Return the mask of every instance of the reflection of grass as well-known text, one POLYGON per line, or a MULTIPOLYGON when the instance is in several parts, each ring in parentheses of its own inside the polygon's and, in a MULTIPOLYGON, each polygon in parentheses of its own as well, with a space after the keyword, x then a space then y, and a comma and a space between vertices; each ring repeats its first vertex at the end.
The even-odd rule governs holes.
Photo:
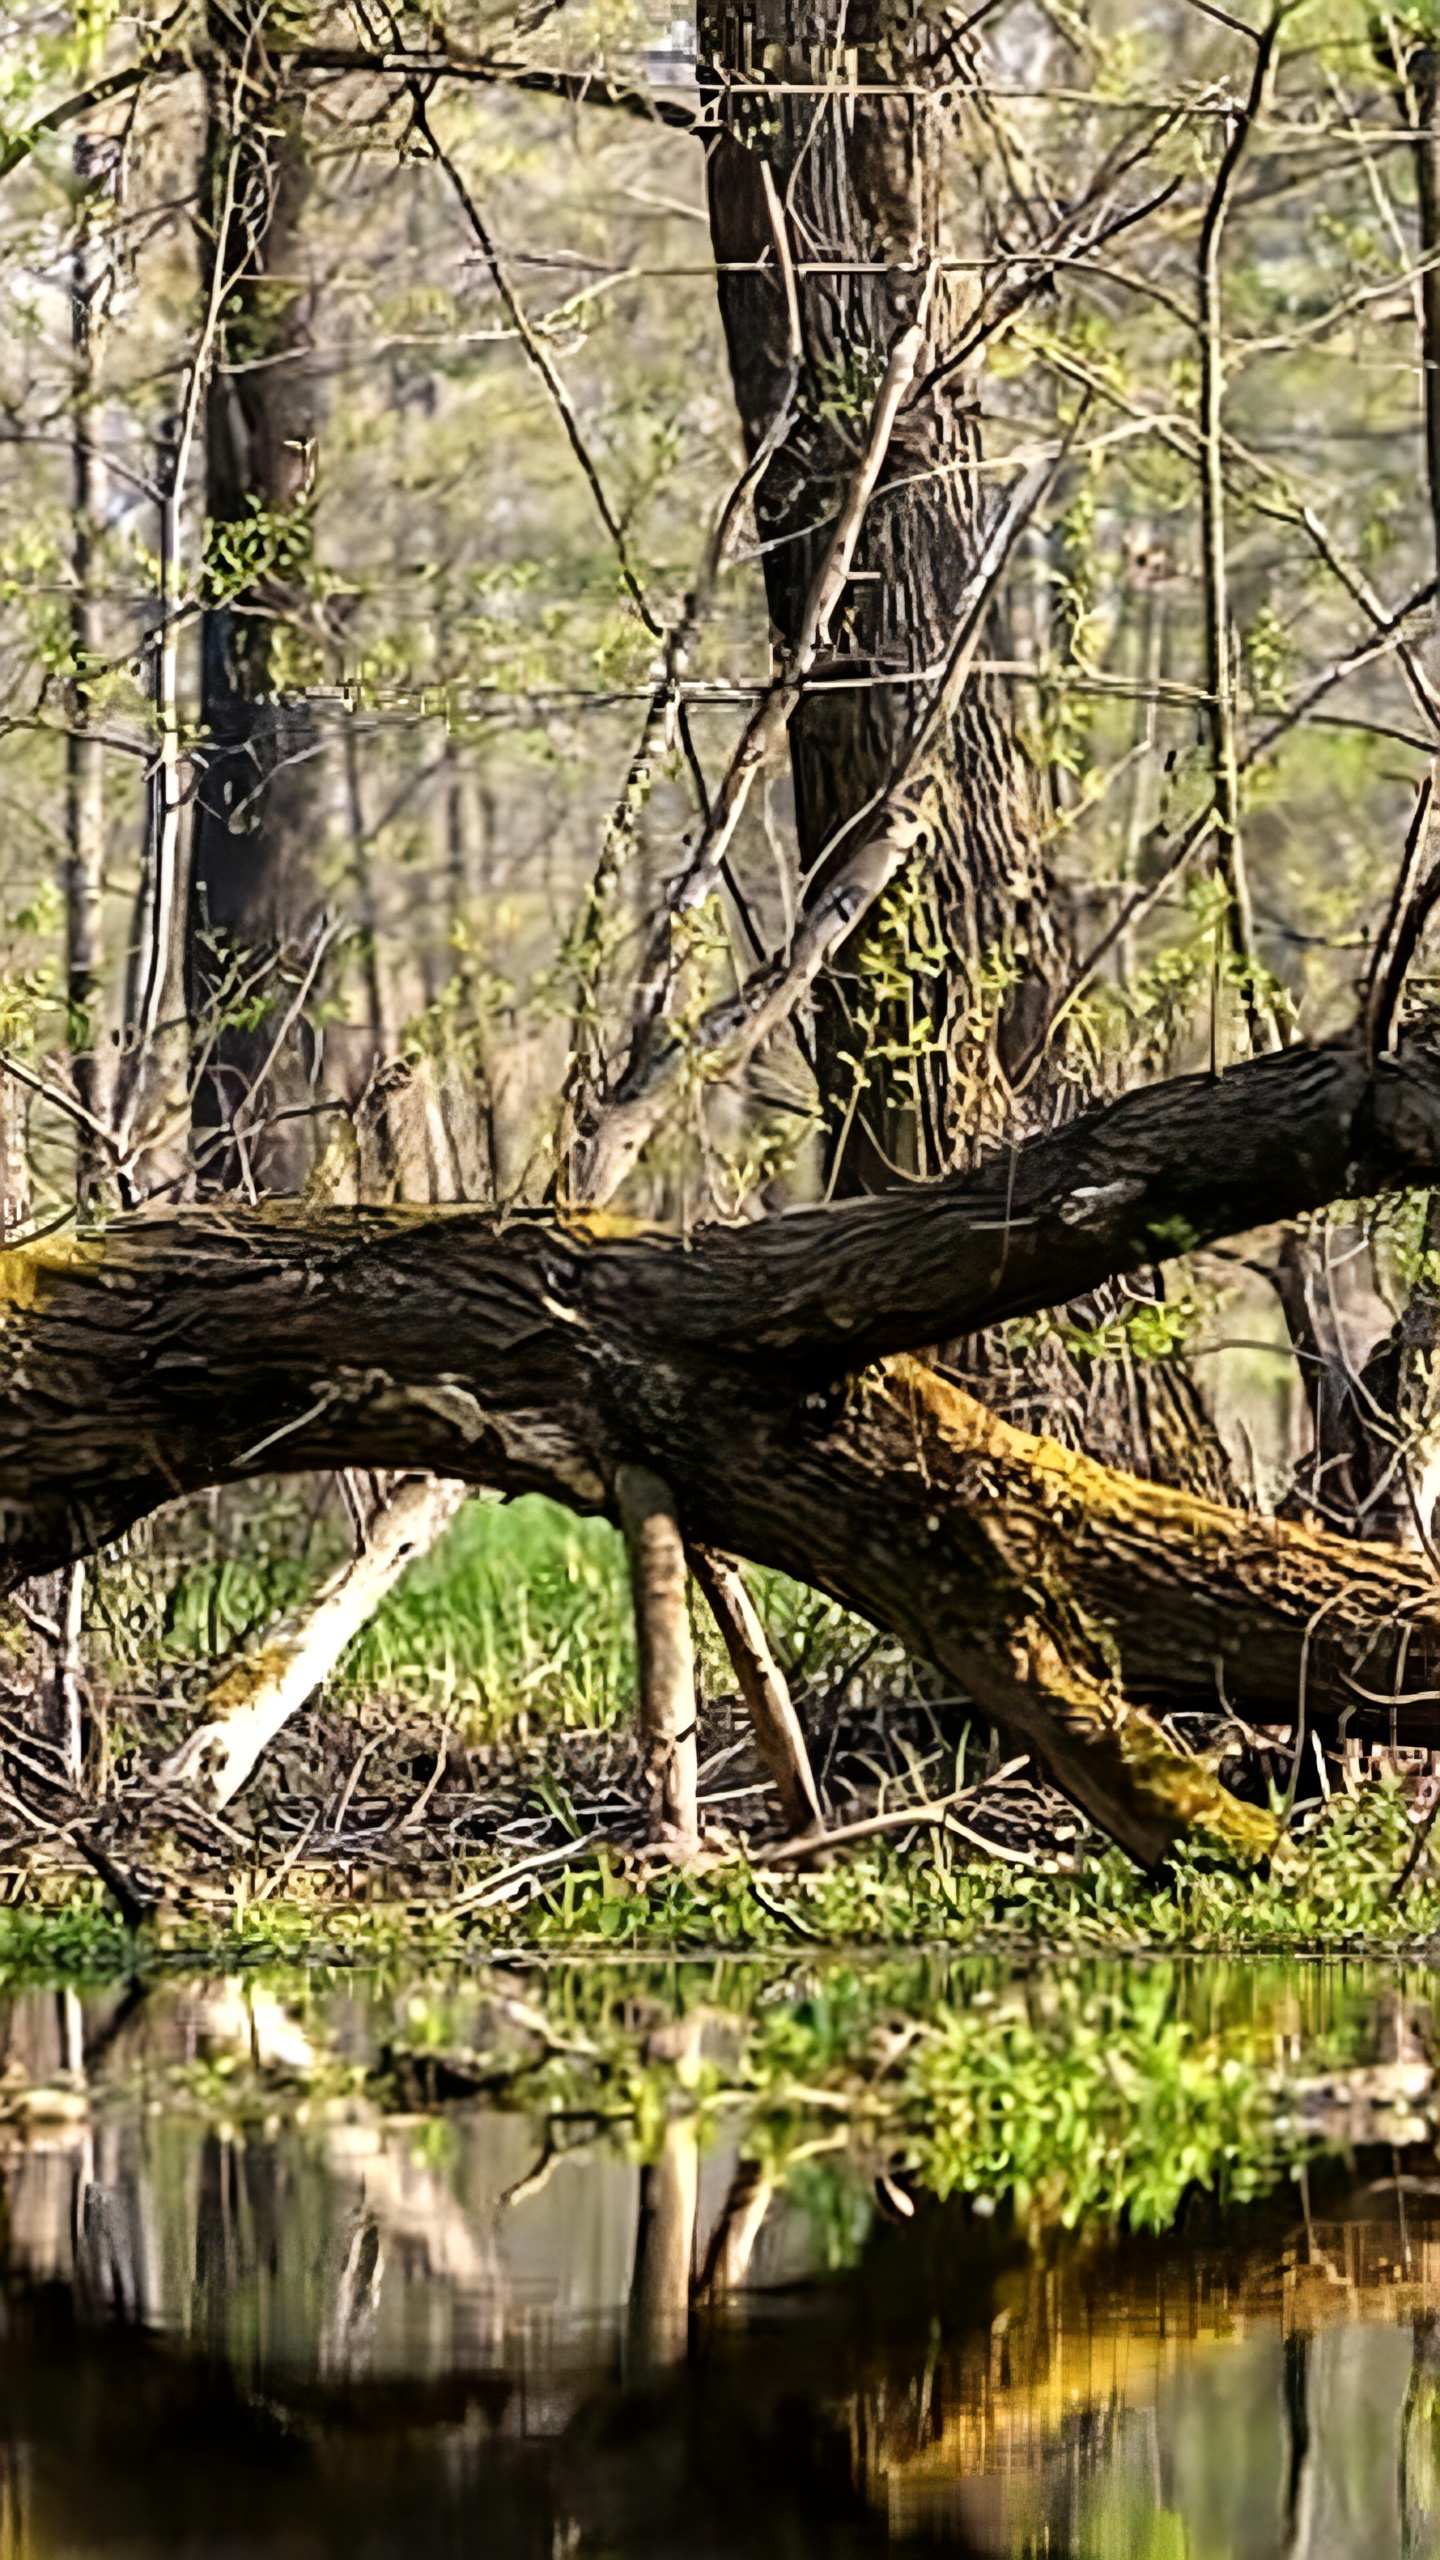
POLYGON ((561 1964, 528 1986, 539 2033, 518 2053, 514 2020, 497 2025, 473 1976, 462 1985, 435 1974, 405 2001, 404 2045, 450 2058, 515 2104, 548 2116, 568 2148, 592 2126, 624 2130, 641 2157, 657 2158, 677 2112, 697 2110, 702 2144, 730 2125, 741 2149, 828 2228, 827 2255, 840 2261, 864 2228, 854 2204, 878 2171, 929 2193, 1009 2200, 1037 2226, 1127 2219, 1135 2227, 1164 2228, 1194 2186, 1240 2201, 1259 2194, 1311 2147, 1284 2095, 1291 2077, 1349 2065, 1367 2049, 1377 2009, 1402 1999, 1429 2004, 1433 1982, 1370 1969, 1045 1959, 1027 1964, 934 1954, 879 1959, 610 1966, 561 1964), (666 2030, 685 2014, 701 2020, 700 2048, 666 2030))
MULTIPOLYGON (((247 1974, 255 1999, 282 2007, 303 2029, 311 2059, 259 2065, 251 2038, 182 2066, 146 2061, 147 2084, 237 2124, 264 2123, 342 2088, 429 2125, 443 2149, 445 2121, 433 2092, 485 2091, 488 2102, 541 2119, 564 2151, 619 2139, 634 2158, 658 2159, 679 2116, 692 2116, 702 2149, 726 2135, 810 2216, 830 2263, 850 2258, 864 2235, 872 2184, 1012 2204, 1031 2229, 1125 2221, 1163 2229, 1195 2187, 1244 2201, 1316 2147, 1286 2095, 1294 2075, 1349 2065, 1365 2051, 1377 2008, 1424 1998, 1430 1984, 1363 1971, 1046 1959, 1020 1967, 1003 1960, 912 1955, 867 1962, 559 1965, 525 1983, 414 1950, 360 1972, 270 1963, 247 1974)), ((151 1971, 147 1989, 162 2022, 168 1995, 163 1972, 151 1971)))

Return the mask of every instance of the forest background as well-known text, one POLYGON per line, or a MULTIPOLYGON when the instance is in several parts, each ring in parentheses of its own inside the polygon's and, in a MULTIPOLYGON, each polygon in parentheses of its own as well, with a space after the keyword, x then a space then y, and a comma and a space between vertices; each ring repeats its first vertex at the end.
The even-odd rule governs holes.
MULTIPOLYGON (((135 1212, 476 1203, 583 1233, 741 1231, 798 1208, 1001 1169, 1008 1229, 1020 1149, 1127 1091, 1343 1042, 1361 1011, 1369 1060, 1426 1038, 1440 453, 1437 70, 1421 18, 1303 6, 1249 26, 1216 8, 703 12, 699 28, 613 7, 409 12, 213 4, 171 12, 12 8, 4 63, 3 1198, 13 1316, 36 1300, 34 1255, 135 1212)), ((647 1791, 662 1839, 694 1851, 697 1754, 679 1667, 645 1645, 645 1552, 676 1498, 612 1487, 642 1587, 640 1760, 615 1740, 637 1679, 619 1541, 552 1511, 471 1509, 406 1584, 397 1578, 454 1518, 460 1483, 396 1466, 264 1476, 257 1461, 298 1427, 289 1408, 215 1470, 250 1482, 179 1503, 15 1599, 15 1876, 100 1859, 142 1803, 234 1865, 215 1826, 276 1734, 293 1738, 252 1806, 286 1881, 413 1865, 441 1813, 446 1858, 617 1840, 647 1791), (579 1729, 561 1778, 531 1727, 579 1729), (330 1717, 293 1718, 331 1672, 330 1717)), ((1030 1310, 981 1332, 957 1321, 938 1359, 1000 1422, 1227 1511, 1411 1558, 1379 1604, 1344 1563, 1289 1601, 1288 1725, 1203 1658, 1147 1686, 1170 1751, 1269 1821, 1384 1771, 1429 1777, 1424 1650, 1437 1453, 1429 1135, 1372 1186, 1336 1178, 1296 1220, 1277 1083, 1273 1224, 1176 1212, 1096 1290, 1030 1284, 1030 1310), (1350 1615, 1370 1637, 1323 1677, 1317 1625, 1350 1615)), ((826 1818, 1056 1870, 1074 1861, 1075 1811, 1003 1759, 993 1700, 895 1615, 870 1634, 835 1568, 758 1585, 771 1643, 727 1564, 690 1538, 724 1639, 700 1634, 716 1837, 826 1818), (978 1745, 1000 1827, 965 1834, 978 1745)), ((1109 1779, 1070 1791, 1147 1861, 1158 1839, 1109 1779)))

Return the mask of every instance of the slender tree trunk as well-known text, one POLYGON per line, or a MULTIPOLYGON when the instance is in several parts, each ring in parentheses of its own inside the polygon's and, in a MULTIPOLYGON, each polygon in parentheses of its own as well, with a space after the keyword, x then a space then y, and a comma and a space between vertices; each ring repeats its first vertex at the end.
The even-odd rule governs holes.
POLYGON ((688 1612, 686 1555, 674 1497, 666 1481, 651 1468, 625 1463, 615 1477, 615 1496, 628 1553, 636 1616, 639 1662, 639 1718, 644 1784, 651 1803, 655 1841, 683 1860, 698 1847, 697 1782, 697 1692, 688 1612))
MULTIPOLYGON (((188 1005, 204 1062, 195 1087, 192 1144, 203 1190, 296 1193, 325 1149, 317 1054, 306 1016, 306 990, 315 983, 325 919, 317 858, 322 833, 316 725, 304 700, 285 691, 281 635, 303 606, 317 427, 304 304, 304 218, 310 179, 299 105, 272 71, 258 29, 243 29, 219 0, 209 9, 208 116, 205 180, 212 229, 208 288, 222 328, 205 389, 206 506, 211 546, 201 636, 201 714, 205 738, 196 803, 188 924, 188 1005), (258 984, 270 999, 257 1029, 225 1022, 226 1009, 258 984)), ((465 1493, 461 1483, 405 1480, 373 1516, 356 1557, 307 1610, 272 1630, 263 1646, 224 1669, 175 1766, 223 1805, 245 1782, 265 1748, 333 1669, 345 1647, 408 1567, 443 1533, 465 1493)), ((384 1028, 375 1002, 363 1036, 340 1046, 340 1098, 354 1107, 383 1054, 384 1028)), ((357 848, 363 841, 353 740, 347 740, 357 848)))
POLYGON ((0 1070, 0 1243, 13 1237, 28 1219, 30 1202, 26 1094, 16 1077, 0 1070))
MULTIPOLYGON (((76 1095, 86 1113, 104 1125, 110 1119, 109 1057, 101 1020, 102 906, 105 842, 105 750, 93 724, 93 678, 104 656, 103 612, 97 588, 97 551, 103 507, 103 467, 95 433, 98 390, 98 339, 107 262, 99 222, 109 150, 82 136, 75 145, 77 205, 71 264, 72 395, 71 650, 73 665, 67 750, 67 853, 65 879, 66 989, 76 1095)), ((82 1125, 77 1141, 76 1196, 88 1206, 110 1165, 82 1125)))
POLYGON ((689 1560, 726 1645, 735 1675, 754 1727, 758 1747, 774 1781, 789 1830, 799 1835, 821 1821, 821 1808, 806 1741, 784 1677, 771 1652, 765 1630, 736 1565, 730 1559, 696 1547, 689 1560))
POLYGON ((59 1576, 57 1617, 59 1634, 55 1658, 54 1687, 55 1728, 67 1783, 78 1793, 85 1776, 83 1624, 87 1571, 84 1559, 77 1559, 59 1576))

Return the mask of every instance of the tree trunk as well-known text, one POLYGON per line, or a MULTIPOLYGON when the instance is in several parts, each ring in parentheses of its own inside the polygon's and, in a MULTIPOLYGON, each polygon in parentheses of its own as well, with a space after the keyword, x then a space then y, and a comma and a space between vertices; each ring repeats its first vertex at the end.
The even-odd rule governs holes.
MULTIPOLYGON (((973 383, 962 371, 937 377, 960 337, 968 288, 938 273, 940 151, 969 53, 960 21, 904 0, 864 0, 858 10, 823 0, 701 0, 700 59, 720 129, 709 155, 710 219, 732 375, 748 448, 753 454, 785 403, 791 378, 790 323, 772 205, 783 206, 803 360, 792 420, 755 493, 771 619, 784 646, 793 647, 821 549, 853 465, 870 398, 900 331, 923 321, 919 387, 899 417, 859 545, 839 636, 790 726, 801 872, 813 900, 874 799, 895 779, 924 690, 920 675, 943 659, 997 502, 984 479, 973 383)), ((816 1060, 836 1190, 887 1187, 897 1177, 959 1166, 1016 1124, 1002 1069, 1033 1046, 1065 959, 1065 937, 1038 848, 1034 783, 1001 679, 974 676, 926 767, 934 848, 909 900, 895 897, 885 934, 911 991, 882 1002, 858 970, 864 927, 816 990, 816 1060), (1013 979, 996 1009, 996 962, 1013 979), (988 1014, 995 1040, 976 1042, 988 1014)))
MULTIPOLYGON (((102 465, 96 441, 97 345, 108 260, 99 236, 102 202, 112 194, 114 146, 81 136, 75 144, 76 214, 71 259, 72 417, 71 575, 70 641, 73 666, 67 757, 66 954, 66 990, 75 1090, 83 1111, 106 1127, 110 1119, 109 1056, 98 1011, 101 998, 103 873, 105 849, 105 748, 91 718, 94 677, 104 662, 104 629, 96 573, 103 494, 102 465)), ((109 1166, 92 1132, 82 1124, 77 1141, 76 1195, 88 1209, 109 1166)))
POLYGON ((217 4, 208 10, 208 127, 204 178, 212 237, 224 272, 214 278, 223 330, 206 398, 207 601, 201 628, 201 717, 205 743, 195 804, 189 949, 189 1008, 205 1047, 193 1115, 204 1186, 296 1192, 325 1142, 314 1120, 316 1056, 300 993, 323 925, 323 896, 315 859, 321 836, 315 723, 303 697, 286 692, 279 640, 303 609, 316 429, 301 272, 301 220, 310 182, 298 100, 289 94, 252 35, 217 4), (259 988, 270 1001, 257 1029, 226 1021, 259 988))
POLYGON ((694 1660, 688 1612, 686 1555, 673 1494, 665 1480, 648 1467, 623 1462, 614 1473, 614 1497, 629 1557, 637 1629, 639 1668, 639 1720, 644 1786, 652 1808, 654 1839, 680 1859, 692 1858, 698 1844, 697 1789, 697 1702, 694 1660))
POLYGON ((413 1561, 429 1551, 453 1518, 468 1488, 461 1484, 427 1476, 403 1482, 378 1509, 357 1552, 307 1608, 268 1632, 262 1648, 228 1665, 207 1698, 201 1721, 166 1765, 166 1776, 198 1783, 214 1807, 223 1807, 242 1789, 267 1746, 330 1673, 353 1637, 364 1627, 413 1561))
MULTIPOLYGON (((315 1048, 304 1002, 323 952, 317 733, 305 700, 286 695, 281 640, 304 606, 316 423, 301 275, 309 172, 300 105, 249 33, 216 4, 209 11, 207 177, 223 334, 206 401, 207 599, 201 633, 202 717, 207 746, 196 803, 188 943, 190 1009, 204 1062, 195 1089, 193 1143, 202 1190, 296 1193, 326 1146, 315 1048), (270 999, 258 1028, 242 1028, 224 1017, 259 986, 270 999)), ((358 1555, 309 1611, 277 1628, 259 1651, 226 1668, 174 1767, 202 1778, 218 1804, 238 1791, 268 1744, 334 1667, 345 1647, 408 1567, 444 1531, 465 1493, 460 1483, 403 1483, 372 1519, 358 1555)), ((332 1029, 342 1097, 354 1107, 377 1065, 383 1033, 376 1009, 359 1037, 332 1029)))
POLYGON ((734 1562, 701 1547, 691 1550, 691 1565, 721 1633, 755 1731, 757 1745, 775 1784, 790 1832, 799 1836, 822 1821, 821 1806, 804 1735, 785 1679, 770 1650, 764 1627, 734 1562))
MULTIPOLYGON (((700 18, 702 74, 715 85, 720 131, 710 153, 710 217, 734 389, 752 454, 784 404, 791 376, 787 295, 778 260, 774 199, 786 209, 803 365, 792 421, 755 494, 770 614, 781 643, 793 647, 814 568, 851 472, 866 391, 905 325, 924 316, 916 394, 901 411, 862 537, 838 639, 790 725, 804 918, 815 910, 900 767, 926 691, 920 672, 943 661, 999 505, 980 440, 978 364, 944 373, 975 314, 979 283, 933 267, 941 252, 940 164, 959 122, 954 90, 972 79, 977 41, 961 18, 898 0, 706 0, 700 18)), ((835 1194, 889 1188, 898 1177, 947 1171, 1046 1124, 1076 1091, 1054 1081, 1040 1045, 1050 1007, 1072 964, 1069 921, 1043 857, 1043 790, 1024 748, 1007 679, 973 672, 926 758, 923 847, 814 983, 814 1056, 835 1194), (1022 1094, 1011 1091, 1006 1070, 1039 1054, 1022 1094)), ((1231 1493, 1223 1451, 1191 1382, 1180 1370, 1069 1355, 1055 1339, 1018 1375, 1007 1345, 971 1340, 961 1355, 985 1394, 1015 1418, 1045 1409, 1045 1428, 1142 1473, 1231 1493)), ((993 246, 977 174, 962 247, 977 259, 993 246)), ((1000 618, 998 605, 985 620, 992 656, 1000 618)))
POLYGON ((1078 1290, 1152 1257, 1159 1237, 1196 1243, 1351 1192, 1428 1177, 1440 1159, 1440 1060, 1414 1045, 1372 1066, 1358 1047, 1289 1052, 1135 1094, 971 1177, 674 1241, 594 1241, 543 1216, 243 1208, 113 1221, 101 1234, 14 1247, 0 1266, 0 1454, 7 1494, 0 1534, 13 1579, 96 1542, 172 1493, 283 1466, 409 1466, 614 1513, 622 1468, 646 1468, 673 1488, 684 1538, 776 1566, 827 1591, 938 1663, 983 1714, 1042 1757, 1076 1800, 1147 1865, 1190 1830, 1241 1856, 1263 1850, 1274 1827, 1175 1745, 1141 1706, 1232 1704, 1257 1720, 1294 1720, 1422 1739, 1439 1730, 1440 1602, 1416 1560, 1249 1516, 1106 1468, 1007 1425, 913 1358, 862 1367, 1078 1290))

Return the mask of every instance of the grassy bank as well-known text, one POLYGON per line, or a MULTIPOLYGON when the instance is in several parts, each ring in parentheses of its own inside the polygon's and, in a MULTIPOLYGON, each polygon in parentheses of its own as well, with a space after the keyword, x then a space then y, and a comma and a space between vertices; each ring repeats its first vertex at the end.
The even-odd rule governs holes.
MULTIPOLYGON (((333 1488, 296 1484, 197 1506, 111 1550, 91 1580, 86 1634, 96 1729, 105 1729, 104 1802, 96 1812, 118 1864, 144 1879, 158 1906, 142 1959, 224 1965, 295 1952, 367 1961, 404 1947, 470 1963, 499 1955, 758 1954, 840 1948, 1092 1953, 1410 1951, 1440 1942, 1440 1869, 1425 1856, 1400 1888, 1415 1833, 1407 1798, 1388 1782, 1304 1811, 1269 1875, 1239 1877, 1182 1854, 1163 1881, 1145 1879, 1032 1780, 1006 1852, 1006 1789, 967 1804, 965 1832, 916 1825, 803 1872, 770 1860, 775 1810, 714 1629, 697 1607, 708 1859, 684 1875, 646 1861, 631 1734, 635 1673, 627 1575, 617 1534, 539 1501, 469 1503, 442 1544, 410 1573, 352 1647, 319 1704, 289 1726, 221 1827, 156 1798, 152 1771, 192 1720, 217 1665, 315 1587, 345 1546, 333 1488)), ((754 1588, 823 1773, 833 1822, 940 1797, 981 1773, 989 1736, 874 1631, 779 1575, 754 1575, 754 1588)), ((77 1806, 46 1795, 42 1741, 4 1764, 8 1862, 0 1858, 0 1964, 10 1976, 131 1967, 137 1948, 75 1844, 77 1806)), ((19 1628, 10 1728, 25 1715, 19 1628)), ((31 1699, 43 1693, 31 1653, 31 1699)))
POLYGON ((510 1863, 486 1860, 454 1892, 393 1893, 362 1902, 336 1890, 326 1875, 300 1871, 283 1893, 252 1893, 238 1875, 227 1898, 180 1893, 137 1933, 126 1929, 97 1878, 47 1875, 0 1913, 0 1977, 13 1981, 76 1971, 114 1975, 144 1964, 184 1961, 222 1967, 275 1957, 367 1963, 401 1954, 456 1961, 638 1955, 719 1956, 855 1949, 1094 1955, 1413 1955, 1440 1945, 1440 1873, 1426 1859, 1398 1892, 1416 1833, 1400 1790, 1376 1783, 1355 1800, 1340 1799, 1287 1846, 1268 1876, 1238 1876, 1182 1855, 1164 1880, 1146 1879, 1114 1849, 1081 1853, 1071 1872, 1046 1874, 927 1842, 915 1852, 837 1853, 833 1866, 801 1875, 756 1867, 740 1856, 687 1875, 597 1850, 520 1881, 527 1891, 523 1909, 506 1907, 510 1863))

